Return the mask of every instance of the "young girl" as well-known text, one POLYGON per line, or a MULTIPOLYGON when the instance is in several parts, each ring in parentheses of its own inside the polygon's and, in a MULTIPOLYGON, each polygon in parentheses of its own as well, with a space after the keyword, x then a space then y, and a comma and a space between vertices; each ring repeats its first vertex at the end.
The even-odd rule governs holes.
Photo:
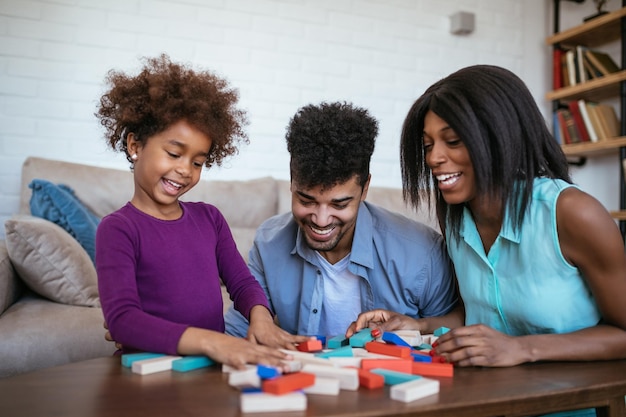
MULTIPOLYGON (((453 262, 464 307, 451 316, 448 327, 458 327, 439 338, 435 351, 459 366, 508 366, 546 360, 568 361, 626 359, 626 259, 622 237, 613 219, 597 200, 571 183, 566 158, 550 133, 528 89, 518 77, 504 68, 482 65, 462 69, 431 86, 413 105, 406 118, 401 139, 401 157, 404 191, 411 203, 418 205, 425 191, 434 193, 440 222, 444 231, 449 254, 453 262)), ((428 331, 441 324, 444 318, 415 320, 391 312, 378 310, 361 315, 354 328, 358 329, 370 323, 383 322, 385 328, 415 328, 428 331)))
POLYGON ((129 203, 103 219, 98 228, 96 239, 96 262, 101 303, 111 336, 128 351, 138 350, 182 355, 203 354, 219 362, 239 367, 247 363, 262 363, 279 366, 287 356, 279 350, 223 334, 224 326, 220 279, 224 282, 237 310, 248 318, 257 335, 264 335, 262 344, 285 347, 303 339, 289 335, 274 325, 263 290, 249 271, 237 248, 223 215, 213 205, 179 201, 180 197, 198 183, 202 169, 217 164, 237 151, 237 142, 248 142, 242 126, 247 122, 244 112, 236 108, 237 94, 225 81, 208 72, 197 72, 172 62, 164 55, 158 58, 148 59, 140 74, 134 77, 111 71, 107 79, 111 88, 101 99, 97 115, 105 128, 108 144, 114 149, 125 153, 133 169, 135 190, 129 203))

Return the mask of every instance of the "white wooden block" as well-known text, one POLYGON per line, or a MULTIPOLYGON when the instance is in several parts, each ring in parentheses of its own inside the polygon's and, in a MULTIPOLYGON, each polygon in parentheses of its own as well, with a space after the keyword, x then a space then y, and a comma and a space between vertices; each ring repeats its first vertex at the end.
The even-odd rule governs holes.
POLYGON ((391 332, 402 338, 405 342, 412 346, 418 346, 423 343, 423 338, 419 330, 397 330, 392 332, 391 332))
POLYGON ((390 391, 390 398, 396 400, 404 402, 409 402, 431 395, 439 393, 440 384, 438 380, 426 378, 421 378, 419 379, 391 386, 390 391))
POLYGON ((261 380, 258 374, 256 367, 252 367, 245 370, 234 370, 228 373, 228 385, 238 388, 252 387, 259 388, 261 385, 261 380))
POLYGON ((181 358, 181 356, 164 356, 150 359, 148 359, 134 362, 131 369, 133 373, 144 375, 171 370, 173 361, 181 358))
POLYGON ((361 366, 361 360, 364 358, 358 357, 331 357, 327 359, 336 365, 334 366, 341 367, 351 367, 360 368, 361 366))
POLYGON ((314 353, 296 351, 286 350, 281 349, 283 352, 293 356, 294 360, 298 361, 302 363, 302 365, 309 364, 315 364, 324 366, 335 367, 336 365, 332 362, 325 358, 320 358, 315 356, 314 353))
POLYGON ((252 412, 265 412, 288 411, 295 411, 306 410, 307 406, 307 396, 302 392, 296 391, 282 395, 276 395, 262 392, 244 393, 240 394, 240 408, 243 413, 252 412))
POLYGON ((301 370, 303 366, 302 362, 297 360, 293 360, 289 361, 285 361, 282 363, 286 366, 284 372, 287 373, 292 373, 297 372, 301 370))
POLYGON ((330 395, 338 395, 340 390, 340 383, 339 379, 318 377, 316 376, 314 385, 304 388, 303 391, 307 394, 330 395))
POLYGON ((312 373, 317 377, 338 379, 340 384, 340 389, 349 390, 357 390, 359 387, 358 369, 350 368, 342 368, 325 366, 313 364, 303 364, 302 372, 312 373))

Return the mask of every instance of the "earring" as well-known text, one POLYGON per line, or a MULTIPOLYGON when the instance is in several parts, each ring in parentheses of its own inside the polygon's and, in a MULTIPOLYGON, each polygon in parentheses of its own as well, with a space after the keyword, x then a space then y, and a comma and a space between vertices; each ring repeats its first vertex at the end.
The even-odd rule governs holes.
POLYGON ((136 161, 138 157, 137 158, 137 154, 133 154, 132 156, 131 154, 131 159, 134 161, 136 161))

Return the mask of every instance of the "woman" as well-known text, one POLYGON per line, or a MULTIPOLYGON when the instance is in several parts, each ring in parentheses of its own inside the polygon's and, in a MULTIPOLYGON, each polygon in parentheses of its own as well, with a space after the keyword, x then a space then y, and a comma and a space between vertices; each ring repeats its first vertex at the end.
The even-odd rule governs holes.
POLYGON ((372 325, 379 325, 385 330, 409 328, 431 333, 436 326, 445 325, 453 329, 438 339, 434 351, 458 366, 508 366, 544 360, 572 361, 626 358, 626 260, 623 240, 613 219, 598 201, 572 184, 564 154, 547 129, 541 114, 525 84, 510 71, 494 66, 479 65, 462 69, 433 85, 414 103, 405 120, 400 143, 404 197, 416 207, 425 196, 434 195, 439 219, 454 266, 464 306, 443 318, 415 320, 389 311, 377 310, 361 314, 348 333, 372 325))

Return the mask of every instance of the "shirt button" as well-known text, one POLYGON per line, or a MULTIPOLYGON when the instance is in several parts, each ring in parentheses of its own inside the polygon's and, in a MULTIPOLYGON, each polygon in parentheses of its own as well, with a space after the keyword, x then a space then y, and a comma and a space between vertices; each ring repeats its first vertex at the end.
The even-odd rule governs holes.
POLYGON ((318 310, 319 309, 314 309, 311 311, 315 314, 317 314, 318 310))
POLYGON ((317 270, 317 274, 320 275, 321 275, 321 271, 319 270, 317 270))

